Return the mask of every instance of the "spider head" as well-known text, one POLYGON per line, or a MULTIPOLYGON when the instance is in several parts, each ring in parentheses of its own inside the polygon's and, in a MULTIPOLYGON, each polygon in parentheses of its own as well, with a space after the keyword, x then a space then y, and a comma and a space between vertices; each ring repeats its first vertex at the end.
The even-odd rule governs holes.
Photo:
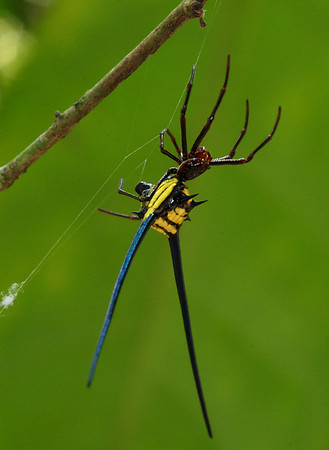
POLYGON ((197 148, 193 154, 189 154, 186 160, 181 163, 177 170, 177 175, 184 181, 193 179, 197 177, 203 173, 211 167, 209 165, 212 160, 211 156, 204 146, 197 148))

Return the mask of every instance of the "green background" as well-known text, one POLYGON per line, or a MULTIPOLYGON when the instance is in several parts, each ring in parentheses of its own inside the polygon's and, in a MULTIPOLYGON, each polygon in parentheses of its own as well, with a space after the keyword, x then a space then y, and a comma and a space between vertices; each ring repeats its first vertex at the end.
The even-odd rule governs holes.
MULTIPOLYGON (((26 278, 111 174, 109 181, 76 222, 11 307, 0 315, 0 396, 1 412, 0 443, 1 449, 276 449, 329 449, 329 343, 327 193, 329 99, 328 1, 222 0, 216 16, 212 0, 206 3, 208 28, 201 29, 197 20, 185 24, 164 46, 31 168, 8 190, 0 194, 0 227, 1 251, 0 291, 26 278), (207 437, 192 377, 166 237, 151 230, 138 253, 124 285, 92 388, 85 389, 89 366, 115 279, 138 224, 95 212, 99 206, 128 214, 137 208, 136 202, 116 194, 119 178, 125 178, 125 188, 132 192, 139 179, 156 182, 172 162, 159 152, 158 137, 121 163, 122 159, 155 136, 169 124, 205 37, 187 116, 189 143, 197 135, 211 110, 223 82, 227 54, 231 53, 231 72, 227 94, 204 144, 214 157, 227 154, 243 126, 246 97, 250 102, 250 127, 237 156, 246 156, 271 130, 280 104, 283 117, 274 138, 248 166, 214 168, 189 184, 190 191, 209 201, 191 214, 193 220, 181 229, 183 264, 199 366, 214 436, 212 441, 207 437)), ((7 163, 50 125, 55 110, 64 111, 136 45, 177 5, 176 1, 56 1, 29 25, 30 43, 19 71, 1 84, 0 165, 7 163)), ((169 128, 179 138, 179 107, 169 128)))

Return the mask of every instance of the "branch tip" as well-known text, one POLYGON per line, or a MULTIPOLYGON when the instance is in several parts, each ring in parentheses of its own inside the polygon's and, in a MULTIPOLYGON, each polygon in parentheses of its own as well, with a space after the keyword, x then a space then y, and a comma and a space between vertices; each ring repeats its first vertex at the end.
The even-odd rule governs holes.
POLYGON ((207 24, 203 18, 204 17, 200 17, 199 19, 200 27, 203 28, 207 26, 207 24))

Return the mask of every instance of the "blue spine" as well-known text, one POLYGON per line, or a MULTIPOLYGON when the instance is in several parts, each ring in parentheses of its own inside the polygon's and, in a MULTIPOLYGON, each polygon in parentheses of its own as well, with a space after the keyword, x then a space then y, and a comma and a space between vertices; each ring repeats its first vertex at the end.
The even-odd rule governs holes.
POLYGON ((130 265, 137 250, 144 238, 147 232, 154 222, 156 217, 152 214, 143 220, 138 229, 131 244, 124 260, 114 287, 105 318, 92 362, 87 385, 88 387, 91 385, 98 360, 109 328, 116 304, 120 291, 130 265))

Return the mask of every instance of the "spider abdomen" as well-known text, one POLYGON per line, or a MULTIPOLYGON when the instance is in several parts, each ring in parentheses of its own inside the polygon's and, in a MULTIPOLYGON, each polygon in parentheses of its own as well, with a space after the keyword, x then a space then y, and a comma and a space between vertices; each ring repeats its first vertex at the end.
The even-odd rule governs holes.
POLYGON ((179 229, 184 221, 188 219, 188 214, 192 208, 191 204, 193 200, 189 199, 184 205, 178 206, 168 211, 162 216, 157 219, 154 223, 152 227, 156 230, 168 236, 176 234, 179 229))
MULTIPOLYGON (((162 182, 155 190, 150 200, 146 202, 142 203, 142 211, 145 211, 143 219, 146 219, 149 215, 154 214, 157 218, 151 227, 168 236, 176 234, 184 221, 188 219, 188 214, 194 206, 195 202, 192 200, 193 196, 191 196, 186 186, 175 176, 170 176, 162 182)), ((149 190, 152 191, 153 187, 149 190)))

